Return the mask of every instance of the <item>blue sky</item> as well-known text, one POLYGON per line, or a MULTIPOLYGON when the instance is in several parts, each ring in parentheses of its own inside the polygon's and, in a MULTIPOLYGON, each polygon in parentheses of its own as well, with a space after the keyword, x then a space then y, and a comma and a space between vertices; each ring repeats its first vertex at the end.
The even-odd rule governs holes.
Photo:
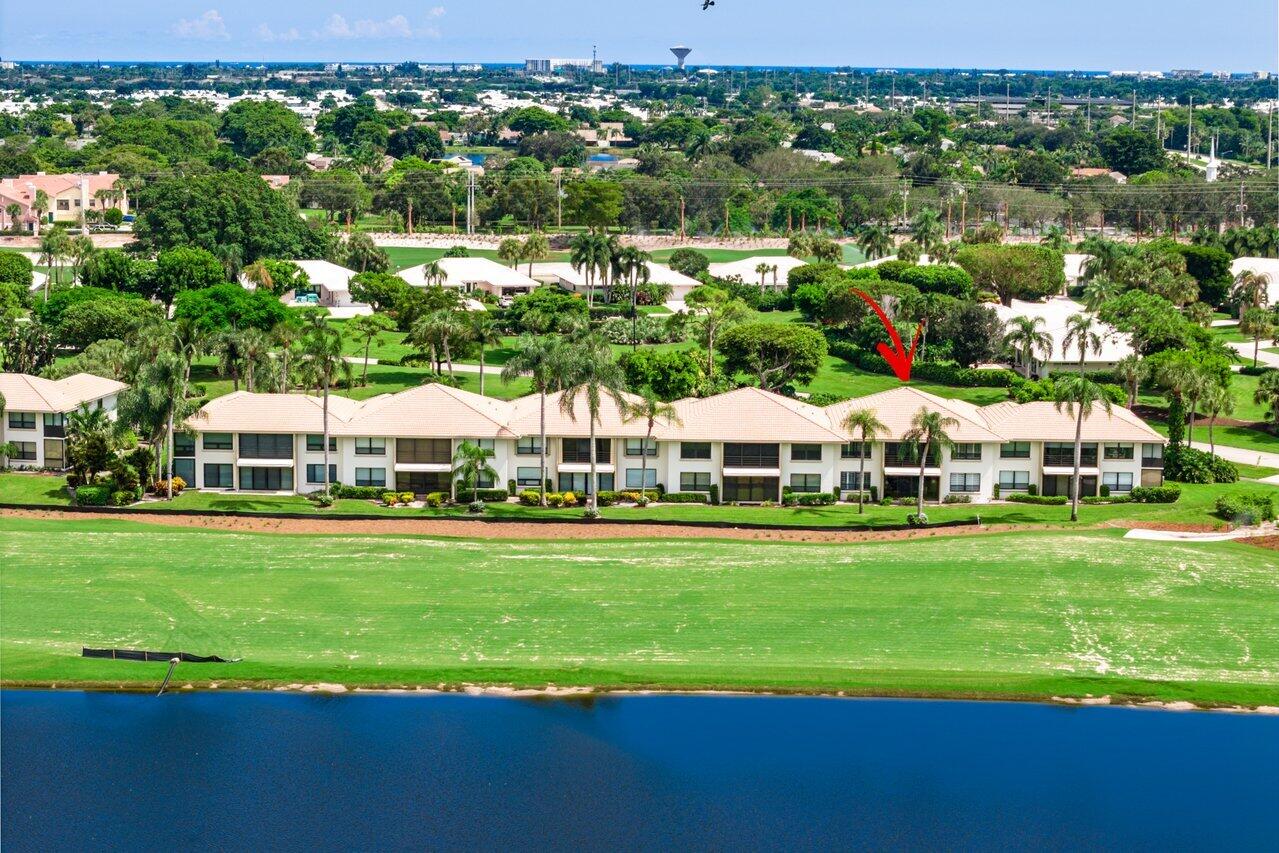
POLYGON ((47 5, 27 0, 0 0, 0 57, 8 59, 127 59, 515 61, 534 56, 589 56, 594 43, 604 61, 668 63, 667 47, 681 42, 695 48, 689 62, 709 64, 901 66, 1129 70, 1188 68, 1241 70, 1276 69, 1277 0, 1069 0, 895 0, 805 0, 780 3, 767 0, 721 0, 705 13, 697 0, 636 0, 626 3, 572 0, 428 0, 413 4, 383 0, 328 2, 319 0, 63 0, 47 5))

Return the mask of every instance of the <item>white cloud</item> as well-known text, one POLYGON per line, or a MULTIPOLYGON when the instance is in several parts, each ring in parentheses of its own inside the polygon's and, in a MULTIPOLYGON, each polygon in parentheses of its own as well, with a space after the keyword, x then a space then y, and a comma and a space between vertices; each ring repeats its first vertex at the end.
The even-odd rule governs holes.
MULTIPOLYGON (((438 29, 433 26, 414 28, 406 16, 399 14, 383 20, 363 19, 348 21, 343 15, 335 13, 330 16, 321 30, 311 34, 316 39, 393 39, 421 37, 438 38, 440 34, 438 29)), ((445 7, 437 6, 430 9, 426 15, 430 18, 437 18, 445 15, 445 7)))
POLYGON ((289 42, 301 40, 302 36, 298 29, 294 27, 276 33, 268 24, 262 23, 256 29, 256 35, 259 40, 269 42, 289 42))
POLYGON ((435 18, 445 16, 446 10, 444 6, 434 6, 428 12, 428 17, 435 18))
POLYGON ((210 9, 194 19, 181 19, 172 26, 172 34, 179 38, 197 40, 226 40, 231 38, 222 16, 217 9, 210 9))

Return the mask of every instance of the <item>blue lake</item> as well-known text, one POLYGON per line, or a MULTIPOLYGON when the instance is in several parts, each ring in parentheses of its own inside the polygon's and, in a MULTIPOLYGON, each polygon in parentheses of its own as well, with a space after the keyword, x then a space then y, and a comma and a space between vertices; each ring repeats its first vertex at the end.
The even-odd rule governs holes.
POLYGON ((0 694, 1 841, 5 850, 374 849, 828 848, 969 848, 1272 849, 1279 832, 1279 719, 1256 716, 1021 704, 763 697, 637 696, 574 702, 461 696, 308 695, 240 692, 153 696, 72 692, 6 691, 0 694))

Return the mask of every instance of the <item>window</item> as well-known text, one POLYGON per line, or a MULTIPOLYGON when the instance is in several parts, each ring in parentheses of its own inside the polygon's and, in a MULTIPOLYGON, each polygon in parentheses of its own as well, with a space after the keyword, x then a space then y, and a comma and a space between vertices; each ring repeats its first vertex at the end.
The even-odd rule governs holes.
MULTIPOLYGON (((484 489, 492 489, 495 485, 495 479, 490 475, 480 473, 475 479, 475 488, 484 489)), ((463 482, 459 479, 459 485, 463 482)))
MULTIPOLYGON (((325 482, 324 477, 324 465, 322 464, 306 464, 306 482, 309 484, 322 484, 325 482)), ((337 468, 336 464, 329 464, 329 477, 328 482, 333 483, 337 481, 337 468)))
POLYGON ((1132 460, 1134 457, 1134 445, 1130 443, 1117 443, 1104 445, 1103 458, 1109 460, 1132 460))
MULTIPOLYGON (((1044 465, 1065 466, 1074 464, 1074 442, 1044 442, 1044 465)), ((1083 443, 1081 447, 1080 465, 1085 466, 1095 466, 1097 462, 1097 443, 1083 443)))
POLYGON ((355 485, 363 487, 386 487, 386 469, 381 467, 376 468, 368 467, 357 467, 355 470, 355 485))
POLYGON ((822 448, 820 444, 791 444, 791 461, 807 461, 820 462, 822 458, 822 448))
POLYGON ((1000 452, 1000 458, 1008 459, 1011 458, 1026 459, 1030 458, 1031 446, 1029 442, 1009 442, 1001 445, 1000 452))
POLYGON ((28 412, 11 412, 8 413, 8 425, 10 429, 31 430, 35 430, 35 414, 28 412))
POLYGON ((48 437, 61 437, 65 436, 65 416, 61 413, 45 413, 43 416, 44 435, 48 437))
MULTIPOLYGON (((588 473, 568 473, 560 472, 558 478, 559 492, 573 491, 576 495, 586 493, 589 477, 588 473)), ((598 473, 598 483, 600 491, 612 491, 614 487, 614 475, 610 473, 598 473)))
POLYGON ((952 460, 959 461, 980 461, 982 457, 982 448, 980 443, 957 443, 954 448, 951 455, 952 460))
MULTIPOLYGON (((888 467, 910 466, 917 467, 920 461, 920 454, 921 446, 915 443, 895 442, 886 442, 884 449, 884 464, 888 467)), ((938 467, 939 451, 935 443, 929 447, 927 467, 938 467)))
MULTIPOLYGON (((590 463, 590 438, 563 438, 562 443, 562 461, 572 463, 590 463)), ((596 438, 596 455, 597 461, 611 459, 611 440, 606 438, 596 438)))
POLYGON ((757 503, 767 500, 778 500, 778 478, 774 477, 742 476, 730 476, 724 478, 723 489, 723 499, 730 503, 738 502, 757 503))
POLYGON ((519 455, 541 455, 541 445, 540 436, 520 437, 516 444, 516 453, 519 455))
POLYGON ((57 199, 57 209, 60 211, 70 211, 70 200, 66 199, 57 199))
POLYGON ((240 489, 258 491, 276 491, 291 490, 293 486, 293 470, 288 468, 246 467, 240 467, 239 471, 240 483, 240 489))
POLYGON ((1027 471, 1001 470, 999 473, 999 484, 1001 491, 1024 491, 1028 490, 1030 473, 1027 471))
POLYGON ((981 476, 977 473, 950 473, 950 492, 975 493, 980 491, 980 484, 981 476))
POLYGON ((44 455, 44 466, 47 468, 61 468, 65 466, 65 441, 56 438, 52 439, 46 438, 43 443, 44 455))
MULTIPOLYGON (((306 450, 309 452, 323 452, 324 448, 323 434, 316 435, 308 434, 306 438, 306 450)), ((337 451, 337 442, 336 437, 330 435, 329 442, 329 451, 337 451)))
POLYGON ((629 457, 638 457, 642 455, 653 457, 657 455, 657 443, 655 439, 637 438, 629 438, 625 440, 624 450, 624 454, 629 457))
MULTIPOLYGON (((411 464, 449 464, 452 459, 452 442, 448 439, 402 439, 396 439, 396 449, 395 456, 396 462, 411 464)), ((368 450, 360 451, 361 440, 357 438, 356 453, 366 455, 383 455, 385 451, 385 439, 366 439, 368 450)))
POLYGON ((841 446, 841 458, 848 459, 870 458, 871 454, 870 442, 850 442, 841 446))
POLYGON ((1133 487, 1133 474, 1130 472, 1104 472, 1102 476, 1102 484, 1108 488, 1111 493, 1130 492, 1133 487))
MULTIPOLYGON (((355 455, 370 455, 383 456, 386 452, 386 438, 362 437, 355 438, 355 455)), ((397 445, 408 443, 413 440, 401 440, 397 445)), ((410 461, 398 458, 401 454, 397 450, 397 461, 410 461)))
POLYGON ((535 466, 522 466, 516 468, 516 480, 518 486, 522 487, 541 488, 541 482, 540 469, 535 466))
POLYGON ((871 472, 865 472, 861 489, 858 488, 857 481, 859 474, 857 471, 840 471, 840 487, 841 491, 850 491, 869 490, 871 485, 871 472))
POLYGON ((195 458, 175 458, 173 468, 175 477, 180 477, 184 482, 193 487, 195 484, 195 458))
POLYGON ((656 469, 650 468, 646 469, 634 468, 628 468, 625 472, 625 485, 627 489, 637 488, 641 488, 641 479, 642 477, 642 488, 655 488, 657 484, 657 473, 656 469))
POLYGON ((797 493, 814 493, 822 491, 821 480, 821 474, 791 474, 790 479, 790 490, 797 493))
POLYGON ((16 452, 11 458, 15 460, 24 461, 35 461, 37 457, 36 446, 36 442, 10 442, 14 445, 16 452))
POLYGON ((429 494, 433 492, 449 493, 451 486, 449 472, 402 472, 395 473, 396 491, 403 492, 411 492, 415 494, 429 494))
POLYGON ((1147 468, 1163 468, 1163 457, 1164 445, 1157 443, 1143 443, 1142 448, 1142 467, 1147 468))
POLYGON ((293 455, 293 436, 285 434, 247 434, 240 434, 239 449, 239 457, 250 459, 291 459, 293 455))
POLYGON ((711 444, 708 442, 681 442, 681 454, 680 458, 684 460, 709 460, 711 457, 711 444))
POLYGON ((219 464, 207 463, 203 465, 204 473, 204 488, 234 488, 232 466, 228 464, 219 464))
POLYGON ((491 452, 495 452, 495 439, 487 438, 480 438, 476 439, 472 439, 469 441, 480 449, 487 450, 491 452))
POLYGON ((775 468, 779 466, 780 453, 778 444, 763 444, 725 443, 724 448, 724 467, 764 468, 775 468))
POLYGON ((709 492, 711 484, 711 474, 708 472, 682 472, 680 475, 680 492, 709 492))
POLYGON ((195 444, 194 437, 190 435, 179 433, 175 433, 174 438, 174 456, 189 458, 195 456, 195 444))
POLYGON ((204 450, 232 450, 232 435, 229 433, 204 433, 202 437, 202 446, 204 450))

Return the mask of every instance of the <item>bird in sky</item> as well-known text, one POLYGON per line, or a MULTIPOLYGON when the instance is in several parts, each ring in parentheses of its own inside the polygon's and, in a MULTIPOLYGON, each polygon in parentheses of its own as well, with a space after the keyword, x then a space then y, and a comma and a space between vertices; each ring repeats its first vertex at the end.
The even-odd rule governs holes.
POLYGON ((705 11, 711 7, 715 5, 715 0, 703 0, 702 5, 702 11, 705 11))

